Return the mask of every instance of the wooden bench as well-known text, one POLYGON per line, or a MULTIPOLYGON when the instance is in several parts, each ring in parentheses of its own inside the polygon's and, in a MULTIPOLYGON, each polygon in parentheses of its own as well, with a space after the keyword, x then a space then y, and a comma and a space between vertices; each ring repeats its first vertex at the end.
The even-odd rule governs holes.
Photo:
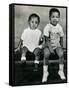
MULTIPOLYGON (((43 70, 43 60, 40 60, 38 70, 37 72, 34 71, 34 67, 35 63, 34 65, 34 60, 29 59, 31 60, 26 60, 26 63, 20 60, 21 58, 21 53, 19 52, 18 51, 15 55, 15 77, 16 85, 23 84, 21 85, 25 85, 29 84, 27 85, 32 84, 42 84, 41 80, 42 82, 43 70)), ((55 83, 53 84, 58 83, 64 83, 68 81, 64 80, 61 80, 58 74, 57 75, 58 71, 58 66, 59 60, 58 59, 52 60, 50 58, 48 62, 49 64, 50 65, 48 69, 49 69, 48 72, 49 70, 49 74, 48 81, 45 83, 49 84, 47 83, 51 84, 49 83, 55 83)), ((65 48, 64 50, 64 67, 65 65, 64 70, 65 75, 67 78, 67 53, 65 48)))
MULTIPOLYGON (((21 53, 17 52, 15 55, 16 59, 15 57, 16 61, 15 59, 15 64, 21 64, 25 63, 24 61, 20 61, 21 57, 21 53)), ((59 63, 59 60, 58 59, 52 60, 54 59, 49 59, 48 64, 50 64, 55 63, 53 64, 58 63, 59 63)), ((68 62, 67 61, 67 55, 66 48, 64 48, 64 63, 68 62)), ((34 60, 26 60, 26 65, 27 64, 34 64, 34 60)), ((39 64, 43 64, 43 60, 41 60, 40 59, 39 64)))

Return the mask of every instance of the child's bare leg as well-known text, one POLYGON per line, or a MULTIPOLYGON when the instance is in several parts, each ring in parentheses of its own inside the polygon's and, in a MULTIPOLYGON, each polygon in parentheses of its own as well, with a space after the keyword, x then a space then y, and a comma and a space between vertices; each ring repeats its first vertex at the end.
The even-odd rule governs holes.
POLYGON ((49 74, 48 71, 48 61, 50 54, 50 52, 48 48, 45 48, 44 51, 44 60, 43 69, 43 73, 42 82, 46 82, 49 74))
POLYGON ((33 53, 34 53, 35 57, 35 62, 34 60, 35 66, 34 72, 35 71, 37 71, 39 62, 40 54, 41 49, 40 48, 36 48, 33 53))
POLYGON ((33 53, 34 53, 35 57, 35 63, 39 64, 40 53, 41 49, 40 48, 36 48, 33 53))
POLYGON ((64 70, 64 63, 63 65, 64 60, 63 53, 63 49, 60 47, 56 49, 56 52, 59 58, 59 69, 58 73, 61 79, 65 79, 64 70))
POLYGON ((27 47, 23 47, 22 50, 21 62, 22 61, 26 61, 26 55, 28 50, 27 47))

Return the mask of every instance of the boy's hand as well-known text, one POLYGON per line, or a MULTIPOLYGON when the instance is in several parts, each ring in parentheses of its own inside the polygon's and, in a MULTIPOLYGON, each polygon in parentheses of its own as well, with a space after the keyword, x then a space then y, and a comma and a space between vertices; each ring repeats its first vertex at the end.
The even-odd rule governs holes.
POLYGON ((19 51, 21 49, 18 48, 14 50, 16 51, 15 52, 19 51))
POLYGON ((41 49, 42 47, 42 45, 40 45, 37 47, 41 49))

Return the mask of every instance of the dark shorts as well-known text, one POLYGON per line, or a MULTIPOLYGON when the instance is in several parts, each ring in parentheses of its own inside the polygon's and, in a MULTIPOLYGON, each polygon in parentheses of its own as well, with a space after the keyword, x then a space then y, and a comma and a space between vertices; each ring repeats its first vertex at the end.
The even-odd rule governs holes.
POLYGON ((44 54, 45 60, 44 58, 45 62, 44 60, 45 64, 48 64, 48 61, 51 60, 59 60, 59 63, 62 64, 63 64, 64 60, 63 53, 63 51, 61 47, 57 47, 59 48, 54 49, 54 54, 50 52, 49 48, 46 48, 44 52, 44 54))
POLYGON ((25 47, 23 50, 26 51, 26 59, 29 60, 35 60, 36 55, 38 58, 39 56, 39 60, 42 60, 43 58, 43 49, 37 48, 33 50, 35 51, 31 52, 25 47))

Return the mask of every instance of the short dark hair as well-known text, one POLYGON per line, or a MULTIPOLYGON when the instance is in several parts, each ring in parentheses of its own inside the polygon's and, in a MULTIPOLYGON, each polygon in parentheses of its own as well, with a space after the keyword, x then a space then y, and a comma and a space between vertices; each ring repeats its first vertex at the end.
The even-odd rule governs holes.
POLYGON ((36 14, 34 13, 30 15, 28 19, 28 23, 31 19, 31 18, 36 17, 38 19, 38 23, 40 23, 40 17, 36 14))
POLYGON ((53 8, 51 10, 50 8, 49 14, 49 18, 51 16, 53 12, 57 12, 59 15, 60 18, 60 11, 58 9, 54 8, 53 8))

